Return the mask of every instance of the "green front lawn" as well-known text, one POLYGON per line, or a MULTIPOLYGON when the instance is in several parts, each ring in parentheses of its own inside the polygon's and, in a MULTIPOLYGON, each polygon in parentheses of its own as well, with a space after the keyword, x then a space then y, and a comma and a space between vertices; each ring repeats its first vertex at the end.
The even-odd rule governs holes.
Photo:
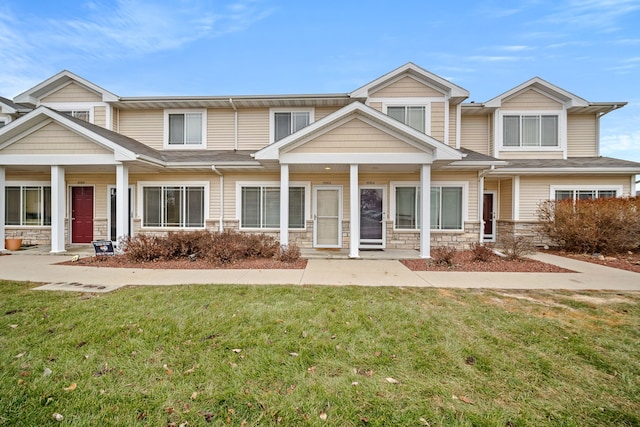
POLYGON ((33 285, 0 281, 0 425, 151 426, 252 425, 411 426, 583 426, 640 425, 640 293, 466 290, 350 287, 228 286, 137 287, 101 294, 32 291, 33 285), (65 418, 56 422, 54 413, 65 418))

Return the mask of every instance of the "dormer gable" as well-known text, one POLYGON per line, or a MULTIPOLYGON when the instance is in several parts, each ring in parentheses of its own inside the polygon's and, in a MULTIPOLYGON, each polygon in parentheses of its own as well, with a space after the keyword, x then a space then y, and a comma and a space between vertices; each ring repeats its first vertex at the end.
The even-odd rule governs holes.
POLYGON ((402 92, 404 88, 412 90, 412 96, 432 96, 434 95, 443 96, 448 99, 451 104, 457 104, 461 102, 469 96, 469 92, 465 89, 410 62, 402 66, 351 92, 350 97, 355 98, 384 97, 389 87, 396 86, 396 91, 402 92))
POLYGON ((538 77, 533 78, 486 102, 484 106, 490 108, 502 108, 504 104, 514 100, 515 98, 527 93, 530 97, 535 97, 537 93, 542 97, 548 98, 551 102, 555 102, 566 109, 573 107, 586 107, 590 105, 588 101, 546 81, 538 77))
POLYGON ((79 96, 83 98, 82 101, 99 102, 114 102, 119 100, 118 96, 83 78, 67 70, 64 70, 37 85, 18 95, 14 98, 14 102, 29 104, 37 106, 44 102, 60 102, 60 96, 64 97, 63 92, 67 92, 67 96, 79 96))

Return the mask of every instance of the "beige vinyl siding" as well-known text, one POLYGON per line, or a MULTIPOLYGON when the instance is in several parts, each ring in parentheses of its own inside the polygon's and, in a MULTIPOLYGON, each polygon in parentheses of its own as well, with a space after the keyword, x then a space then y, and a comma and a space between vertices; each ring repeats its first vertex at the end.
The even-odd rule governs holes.
POLYGON ((569 115, 567 118, 567 151, 568 157, 586 157, 597 156, 597 140, 598 136, 597 123, 597 119, 595 115, 569 115))
POLYGON ((487 116, 477 115, 478 116, 464 116, 461 126, 461 147, 487 155, 493 155, 489 151, 489 144, 488 139, 489 135, 488 122, 487 116))
POLYGON ((326 133, 305 144, 291 150, 291 153, 388 153, 398 153, 403 152, 416 153, 421 151, 358 119, 354 119, 326 133))
POLYGON ((45 103, 58 102, 101 102, 102 100, 101 96, 75 83, 71 83, 48 95, 41 99, 41 102, 45 103))
POLYGON ((372 108, 373 108, 381 112, 382 112, 382 102, 370 102, 368 105, 372 108))
POLYGON ((512 96, 506 100, 502 101, 501 110, 562 110, 562 104, 530 88, 512 96))
POLYGON ((521 176, 520 181, 520 220, 537 220, 537 211, 540 202, 549 199, 551 186, 565 185, 568 186, 586 186, 590 185, 599 186, 607 185, 616 186, 622 186, 623 190, 623 194, 629 194, 630 180, 628 176, 603 176, 586 175, 582 176, 557 176, 553 177, 545 176, 537 176, 531 177, 521 176))
POLYGON ((499 151, 499 157, 501 160, 516 159, 563 159, 563 151, 499 151))
POLYGON ((457 109, 455 105, 449 105, 449 121, 448 125, 449 127, 449 138, 448 145, 455 148, 456 146, 457 120, 459 119, 457 115, 457 109))
POLYGON ((371 97, 379 98, 394 97, 440 97, 444 94, 410 77, 406 76, 368 95, 371 97))
POLYGON ((95 107, 94 108, 94 124, 106 128, 106 108, 108 107, 102 106, 97 106, 95 107))
POLYGON ((112 152, 100 146, 95 143, 91 142, 56 123, 51 123, 12 144, 1 151, 4 154, 54 154, 58 155, 69 154, 111 154, 112 152))
POLYGON ((445 126, 444 119, 444 112, 445 106, 444 102, 432 102, 431 105, 431 127, 430 136, 444 143, 447 143, 444 140, 444 132, 445 126))
POLYGON ((268 145, 270 140, 269 131, 269 109, 243 109, 239 110, 238 134, 239 136, 239 150, 258 150, 268 145))
POLYGON ((498 186, 499 192, 498 197, 500 201, 499 205, 499 212, 498 219, 503 220, 511 220, 513 217, 513 211, 512 207, 513 201, 513 183, 512 179, 500 179, 498 186))
POLYGON ((233 109, 209 109, 207 112, 207 141, 208 149, 217 150, 231 150, 235 148, 235 113, 233 109))
POLYGON ((120 133, 129 137, 137 140, 155 149, 163 149, 164 119, 163 110, 160 109, 156 110, 120 110, 119 125, 120 133))
POLYGON ((316 107, 314 113, 314 120, 317 121, 321 119, 338 110, 338 108, 336 107, 316 107))

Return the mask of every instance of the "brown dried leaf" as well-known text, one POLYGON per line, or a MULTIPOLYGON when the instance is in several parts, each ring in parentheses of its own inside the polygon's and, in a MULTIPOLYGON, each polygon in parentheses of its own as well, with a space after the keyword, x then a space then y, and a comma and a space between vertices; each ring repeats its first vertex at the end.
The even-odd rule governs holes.
POLYGON ((465 403, 468 404, 473 405, 473 402, 468 398, 464 396, 460 396, 459 399, 460 400, 465 403))
POLYGON ((194 391, 190 397, 190 400, 195 400, 197 397, 198 393, 194 391))
POLYGON ((72 391, 76 389, 77 385, 77 383, 73 383, 66 387, 62 389, 65 391, 72 391))
POLYGON ((387 382, 391 383, 392 384, 398 384, 399 382, 399 381, 391 377, 386 377, 388 378, 385 378, 387 382))

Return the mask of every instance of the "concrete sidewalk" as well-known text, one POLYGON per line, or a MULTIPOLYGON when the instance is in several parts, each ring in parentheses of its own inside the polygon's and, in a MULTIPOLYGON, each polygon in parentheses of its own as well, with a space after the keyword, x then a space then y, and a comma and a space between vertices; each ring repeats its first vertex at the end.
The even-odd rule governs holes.
POLYGON ((61 255, 32 254, 20 252, 6 256, 0 256, 0 279, 44 283, 37 289, 60 290, 70 290, 86 292, 106 292, 125 286, 197 284, 242 284, 265 285, 283 284, 304 285, 341 285, 474 288, 521 289, 625 290, 640 290, 640 274, 547 254, 537 253, 532 258, 572 270, 576 273, 489 273, 467 272, 412 272, 397 260, 383 259, 309 259, 305 270, 252 270, 246 269, 192 270, 108 268, 56 265, 61 262, 70 260, 73 254, 61 255))

